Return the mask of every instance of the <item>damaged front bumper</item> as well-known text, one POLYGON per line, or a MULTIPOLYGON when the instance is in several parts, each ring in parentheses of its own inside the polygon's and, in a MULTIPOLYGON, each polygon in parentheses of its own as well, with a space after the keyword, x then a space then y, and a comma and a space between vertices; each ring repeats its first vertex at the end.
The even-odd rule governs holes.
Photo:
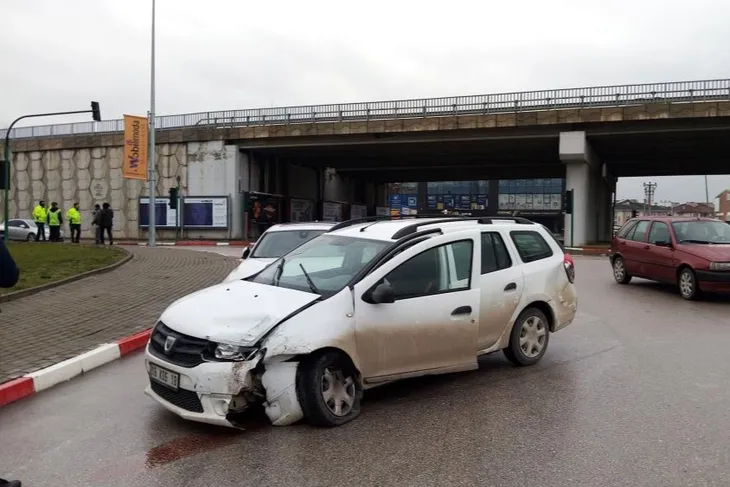
POLYGON ((237 362, 204 362, 194 367, 182 367, 159 358, 146 350, 146 368, 150 380, 144 392, 168 410, 185 419, 221 426, 236 427, 235 416, 244 413, 254 405, 261 404, 272 425, 282 426, 298 422, 303 416, 296 394, 296 374, 298 362, 286 362, 261 363, 262 357, 258 354, 250 360, 237 362))

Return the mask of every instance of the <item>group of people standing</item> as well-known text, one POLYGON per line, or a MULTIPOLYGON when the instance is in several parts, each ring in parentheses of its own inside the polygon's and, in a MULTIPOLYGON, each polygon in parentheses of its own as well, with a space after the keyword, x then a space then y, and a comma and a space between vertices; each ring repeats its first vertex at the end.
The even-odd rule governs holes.
MULTIPOLYGON (((33 210, 32 215, 37 227, 36 241, 46 241, 45 226, 49 227, 49 241, 54 242, 60 241, 60 230, 64 220, 61 210, 56 202, 51 202, 51 207, 47 210, 45 201, 41 200, 33 210)), ((105 233, 108 237, 109 243, 113 245, 113 238, 112 233, 114 213, 108 202, 102 205, 96 204, 92 216, 92 224, 95 234, 95 243, 100 244, 105 244, 105 233)), ((80 243, 82 215, 77 201, 66 213, 65 217, 68 220, 72 243, 80 243)))

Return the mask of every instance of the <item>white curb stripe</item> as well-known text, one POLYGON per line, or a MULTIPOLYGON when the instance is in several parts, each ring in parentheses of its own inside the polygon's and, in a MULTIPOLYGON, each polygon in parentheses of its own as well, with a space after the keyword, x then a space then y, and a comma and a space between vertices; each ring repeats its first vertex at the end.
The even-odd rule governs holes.
POLYGON ((218 242, 217 241, 216 246, 228 246, 230 245, 229 242, 218 242))
POLYGON ((118 344, 105 344, 83 354, 38 371, 30 373, 25 376, 33 379, 34 387, 36 392, 42 391, 62 382, 65 382, 75 377, 102 365, 117 359, 121 356, 118 344))

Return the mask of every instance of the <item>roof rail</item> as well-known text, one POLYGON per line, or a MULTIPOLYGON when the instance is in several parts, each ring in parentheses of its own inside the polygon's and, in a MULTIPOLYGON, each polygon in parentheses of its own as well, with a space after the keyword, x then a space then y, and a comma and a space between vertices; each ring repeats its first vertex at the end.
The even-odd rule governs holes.
POLYGON ((393 234, 392 239, 397 240, 416 232, 420 226, 445 223, 450 223, 456 221, 475 221, 481 224, 492 224, 496 221, 513 221, 518 224, 535 224, 532 221, 521 217, 453 217, 451 218, 447 218, 429 221, 417 222, 402 228, 393 234))
POLYGON ((491 224, 495 221, 513 221, 518 224, 534 224, 534 222, 526 218, 522 217, 502 217, 496 216, 498 217, 485 217, 480 219, 479 222, 481 224, 491 224))
MULTIPOLYGON (((384 221, 388 221, 408 219, 417 219, 434 218, 434 215, 420 215, 416 215, 382 216, 372 216, 347 220, 338 223, 327 231, 330 232, 338 230, 357 224, 362 223, 384 221)), ((451 217, 450 221, 458 219, 459 218, 455 216, 451 217)))

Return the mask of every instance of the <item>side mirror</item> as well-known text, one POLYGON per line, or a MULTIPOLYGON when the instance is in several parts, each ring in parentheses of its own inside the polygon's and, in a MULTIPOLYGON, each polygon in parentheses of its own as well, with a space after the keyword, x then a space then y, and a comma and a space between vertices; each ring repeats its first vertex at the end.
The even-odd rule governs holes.
POLYGON ((240 258, 244 259, 248 258, 250 254, 250 248, 248 247, 246 248, 245 248, 242 254, 242 257, 240 258))
POLYGON ((381 282, 369 293, 369 297, 373 304, 386 304, 395 302, 395 295, 394 291, 392 287, 389 283, 385 282, 381 282))
POLYGON ((661 247, 670 247, 672 246, 671 241, 657 241, 653 243, 655 244, 654 245, 661 247))

